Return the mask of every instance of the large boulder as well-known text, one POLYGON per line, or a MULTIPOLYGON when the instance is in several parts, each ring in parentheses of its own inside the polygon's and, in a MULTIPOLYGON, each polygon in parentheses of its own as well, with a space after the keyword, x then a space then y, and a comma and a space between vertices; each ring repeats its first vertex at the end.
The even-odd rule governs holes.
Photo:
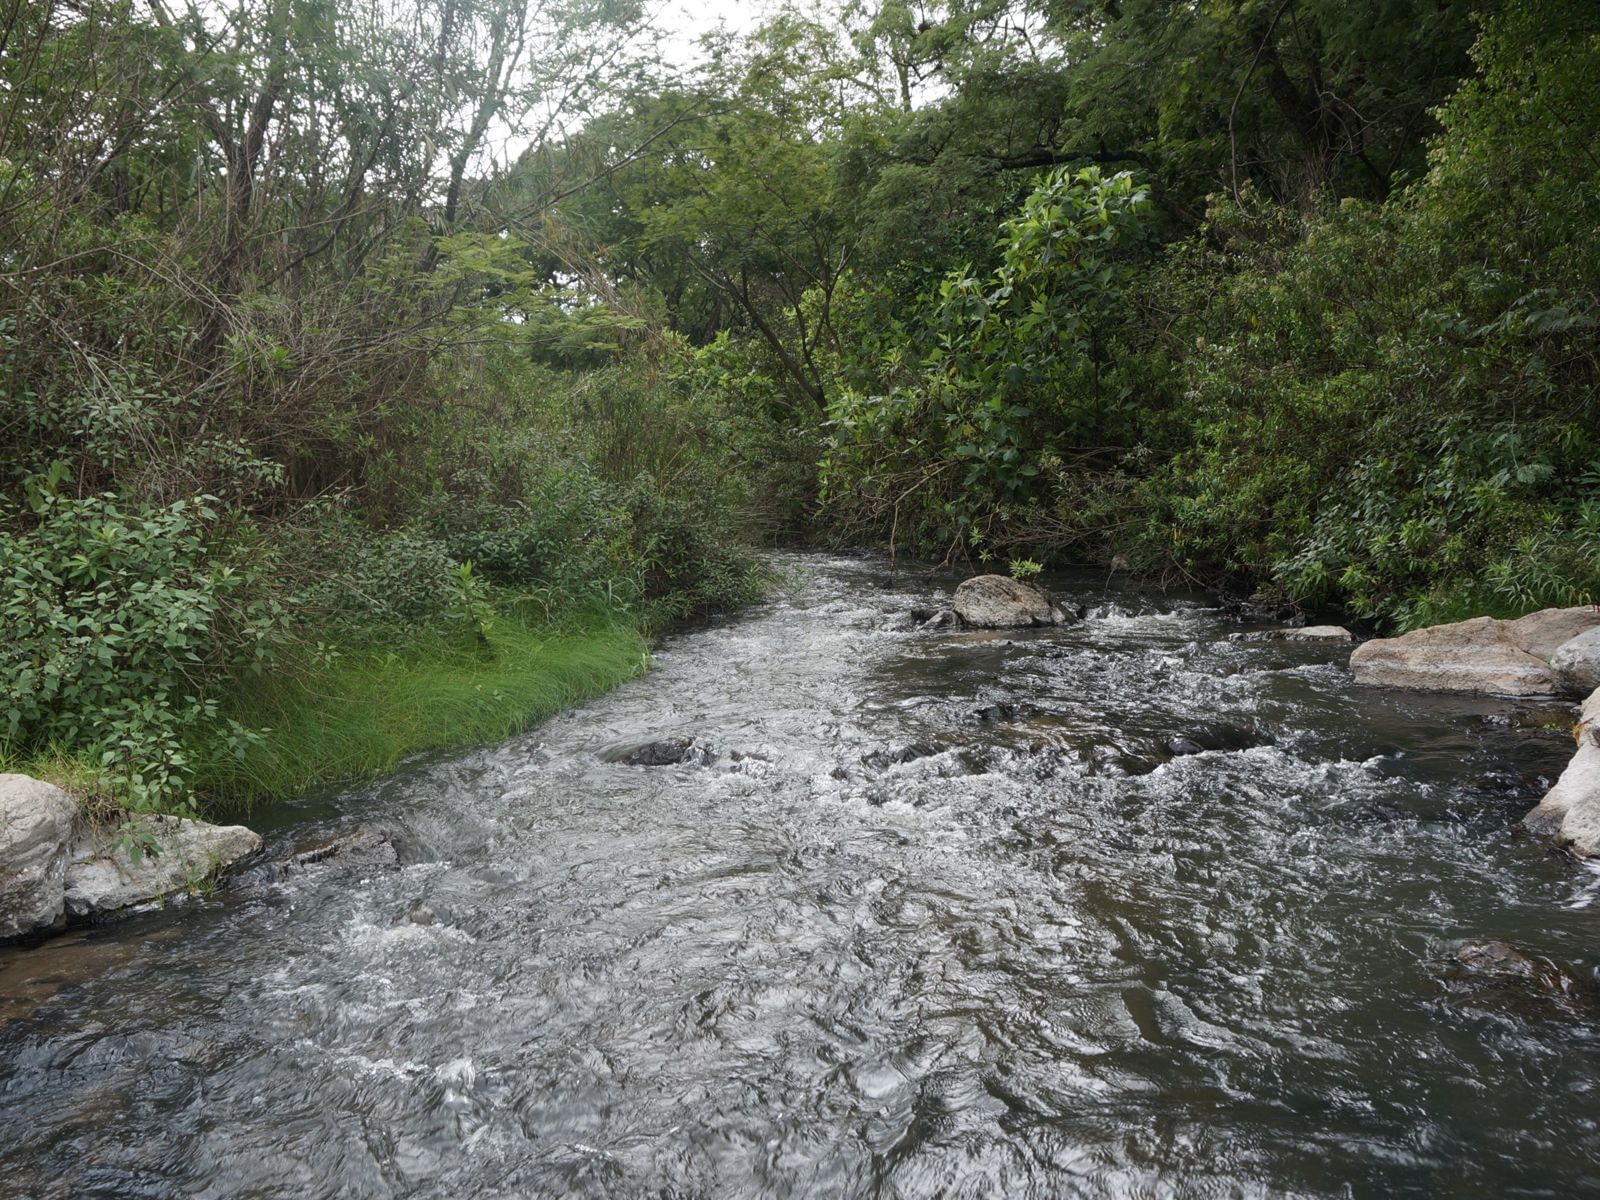
POLYGON ((1578 749, 1563 774, 1537 807, 1524 818, 1526 824, 1536 831, 1553 833, 1557 840, 1585 857, 1600 857, 1600 687, 1584 703, 1575 734, 1578 749))
POLYGON ((1515 696, 1580 694, 1550 662, 1567 643, 1600 627, 1600 608, 1586 606, 1566 609, 1547 609, 1510 622, 1486 617, 1417 630, 1396 638, 1371 640, 1352 653, 1351 666, 1357 682, 1377 686, 1515 696))
POLYGON ((974 577, 963 582, 954 593, 953 610, 966 624, 979 628, 1002 628, 1063 625, 1073 619, 1045 589, 1005 576, 991 574, 974 577))
POLYGON ((77 806, 63 790, 24 774, 0 774, 0 940, 10 940, 51 927, 63 916, 64 881, 70 847, 77 822, 77 806))
POLYGON ((1570 639, 1557 648, 1549 661, 1563 686, 1579 693, 1585 693, 1600 687, 1600 626, 1588 630, 1570 639))
POLYGON ((102 834, 82 840, 75 849, 66 873, 64 899, 67 916, 80 920, 172 896, 181 895, 196 889, 222 868, 261 848, 261 837, 244 826, 218 826, 186 819, 142 816, 114 837, 102 834), (137 859, 129 847, 138 845, 137 859))

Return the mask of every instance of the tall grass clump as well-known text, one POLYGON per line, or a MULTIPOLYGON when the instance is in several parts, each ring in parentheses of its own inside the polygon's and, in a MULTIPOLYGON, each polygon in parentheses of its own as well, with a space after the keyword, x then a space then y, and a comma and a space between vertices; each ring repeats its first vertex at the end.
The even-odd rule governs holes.
POLYGON ((196 788, 212 798, 237 802, 290 794, 316 782, 367 778, 382 774, 408 755, 497 741, 631 678, 649 665, 646 643, 633 623, 615 612, 592 610, 553 624, 525 605, 496 614, 482 638, 424 629, 408 643, 324 652, 320 660, 291 660, 231 697, 225 711, 239 725, 270 731, 238 756, 222 756, 199 765, 196 788))

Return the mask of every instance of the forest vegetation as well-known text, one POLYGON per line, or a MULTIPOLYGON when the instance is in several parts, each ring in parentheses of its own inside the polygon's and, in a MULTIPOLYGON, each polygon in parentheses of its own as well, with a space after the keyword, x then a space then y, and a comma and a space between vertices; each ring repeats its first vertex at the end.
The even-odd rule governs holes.
POLYGON ((1600 5, 1584 0, 860 0, 775 9, 750 35, 709 34, 691 58, 652 31, 653 6, 609 0, 0 0, 0 758, 136 810, 184 811, 382 769, 413 751, 498 736, 640 670, 653 632, 752 601, 765 582, 757 546, 815 541, 967 562, 1123 563, 1155 580, 1256 591, 1388 629, 1600 599, 1600 5))

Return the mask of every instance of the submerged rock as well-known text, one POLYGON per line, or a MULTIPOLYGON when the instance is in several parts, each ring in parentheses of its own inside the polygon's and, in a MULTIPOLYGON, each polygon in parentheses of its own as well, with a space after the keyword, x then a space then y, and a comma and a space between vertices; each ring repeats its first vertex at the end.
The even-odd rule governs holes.
POLYGON ((77 824, 78 807, 64 791, 44 782, 22 774, 0 774, 0 940, 8 940, 48 929, 64 916, 64 884, 70 844, 77 824))
POLYGON ((66 873, 64 900, 68 916, 81 919, 103 915, 117 910, 191 892, 204 884, 221 869, 261 848, 261 837, 244 826, 218 826, 193 820, 165 817, 138 817, 113 834, 100 834, 85 838, 76 847, 66 873), (137 860, 130 847, 139 846, 137 860))
POLYGON ((1485 617, 1417 630, 1395 638, 1371 640, 1352 653, 1351 666, 1357 682, 1377 686, 1517 696, 1573 694, 1571 683, 1552 664, 1552 659, 1576 638, 1600 627, 1600 607, 1546 609, 1511 622, 1485 617))
POLYGON ((1566 769, 1538 806, 1524 817, 1524 824, 1533 832, 1551 835, 1575 853, 1588 857, 1600 857, 1600 688, 1596 688, 1585 703, 1574 731, 1577 749, 1566 769))
POLYGON ((862 757, 861 761, 864 766, 876 771, 883 771, 893 766, 906 764, 920 759, 934 756, 941 752, 938 747, 924 743, 914 743, 897 750, 879 750, 871 752, 862 757))
POLYGON ((1461 975, 1474 981, 1491 985, 1527 988, 1564 1001, 1593 1002, 1594 991, 1549 958, 1532 954, 1501 941, 1489 940, 1466 943, 1454 956, 1454 964, 1461 975))
POLYGON ((1014 721, 1024 715, 1024 707, 1018 703, 1008 702, 998 702, 972 710, 970 717, 973 722, 983 724, 1014 721))
POLYGON ((613 760, 624 765, 644 767, 658 767, 691 763, 704 765, 710 763, 715 757, 715 753, 708 747, 699 744, 693 738, 680 736, 655 741, 624 751, 613 760))
POLYGON ((1004 576, 990 574, 974 577, 963 582, 955 591, 953 609, 963 622, 977 628, 1001 628, 1063 625, 1074 619, 1047 590, 1004 576))
POLYGON ((345 867, 356 869, 396 867, 400 862, 400 853, 393 833, 383 829, 361 828, 323 839, 295 852, 288 861, 290 871, 316 866, 345 867))
POLYGON ((409 906, 403 918, 404 922, 423 927, 452 924, 454 919, 453 914, 449 908, 443 905, 430 903, 419 898, 409 906))
POLYGON ((1219 607, 1225 616, 1237 622, 1256 622, 1304 620, 1297 606, 1271 594, 1259 591, 1247 597, 1226 593, 1219 596, 1219 607))
POLYGON ((1273 744, 1276 738, 1269 732, 1239 727, 1218 727, 1191 731, 1183 734, 1168 735, 1160 741, 1161 750, 1173 757, 1186 757, 1213 751, 1235 752, 1273 744))

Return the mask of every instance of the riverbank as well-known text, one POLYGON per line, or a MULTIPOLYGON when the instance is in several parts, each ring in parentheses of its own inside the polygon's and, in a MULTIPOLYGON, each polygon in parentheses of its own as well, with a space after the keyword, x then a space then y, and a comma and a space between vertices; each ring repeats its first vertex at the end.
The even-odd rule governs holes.
MULTIPOLYGON (((274 671, 239 681, 222 706, 223 716, 258 735, 237 743, 234 754, 218 754, 196 765, 194 788, 173 808, 242 817, 253 804, 286 798, 314 785, 374 778, 412 755, 492 743, 631 679, 649 666, 648 641, 643 627, 625 614, 596 608, 557 621, 514 607, 498 613, 482 638, 436 627, 413 630, 392 642, 325 650, 322 662, 305 656, 274 671)), ((115 818, 119 803, 101 785, 95 763, 81 755, 49 751, 29 756, 0 756, 0 771, 25 774, 62 788, 99 818, 115 818)))

